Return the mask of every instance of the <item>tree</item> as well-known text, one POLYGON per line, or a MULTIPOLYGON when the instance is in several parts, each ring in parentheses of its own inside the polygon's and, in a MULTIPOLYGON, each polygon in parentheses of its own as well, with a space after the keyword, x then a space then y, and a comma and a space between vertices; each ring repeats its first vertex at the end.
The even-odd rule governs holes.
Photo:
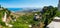
POLYGON ((43 6, 42 12, 43 20, 45 25, 44 28, 52 21, 52 19, 56 14, 57 8, 52 6, 45 6, 44 8, 43 6))

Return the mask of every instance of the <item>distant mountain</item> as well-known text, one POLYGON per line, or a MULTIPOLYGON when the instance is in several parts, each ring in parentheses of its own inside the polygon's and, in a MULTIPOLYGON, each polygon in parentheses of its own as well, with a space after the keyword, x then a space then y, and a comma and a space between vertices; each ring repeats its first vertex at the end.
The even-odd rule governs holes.
POLYGON ((19 12, 37 12, 42 10, 42 8, 23 8, 23 10, 21 11, 16 11, 19 12))

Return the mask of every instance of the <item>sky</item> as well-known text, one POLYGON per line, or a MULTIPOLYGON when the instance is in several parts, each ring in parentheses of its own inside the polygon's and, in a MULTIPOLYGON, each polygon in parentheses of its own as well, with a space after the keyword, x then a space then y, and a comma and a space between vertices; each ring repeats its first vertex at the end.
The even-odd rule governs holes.
POLYGON ((0 5, 6 8, 20 8, 31 7, 35 7, 37 8, 42 7, 52 5, 52 6, 57 7, 58 3, 58 0, 0 0, 0 5))

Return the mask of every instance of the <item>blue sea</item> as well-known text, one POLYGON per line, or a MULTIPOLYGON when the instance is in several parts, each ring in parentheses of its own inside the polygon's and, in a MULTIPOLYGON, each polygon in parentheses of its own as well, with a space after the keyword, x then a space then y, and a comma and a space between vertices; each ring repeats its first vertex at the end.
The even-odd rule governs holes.
POLYGON ((22 8, 8 8, 8 10, 16 12, 18 11, 22 11, 24 9, 22 8))

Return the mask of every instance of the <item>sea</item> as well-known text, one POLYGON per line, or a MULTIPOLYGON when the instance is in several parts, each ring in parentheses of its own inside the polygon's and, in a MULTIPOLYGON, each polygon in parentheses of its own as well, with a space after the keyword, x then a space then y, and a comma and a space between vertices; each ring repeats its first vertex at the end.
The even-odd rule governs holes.
POLYGON ((24 9, 22 8, 6 8, 9 10, 13 12, 22 11, 24 9))

